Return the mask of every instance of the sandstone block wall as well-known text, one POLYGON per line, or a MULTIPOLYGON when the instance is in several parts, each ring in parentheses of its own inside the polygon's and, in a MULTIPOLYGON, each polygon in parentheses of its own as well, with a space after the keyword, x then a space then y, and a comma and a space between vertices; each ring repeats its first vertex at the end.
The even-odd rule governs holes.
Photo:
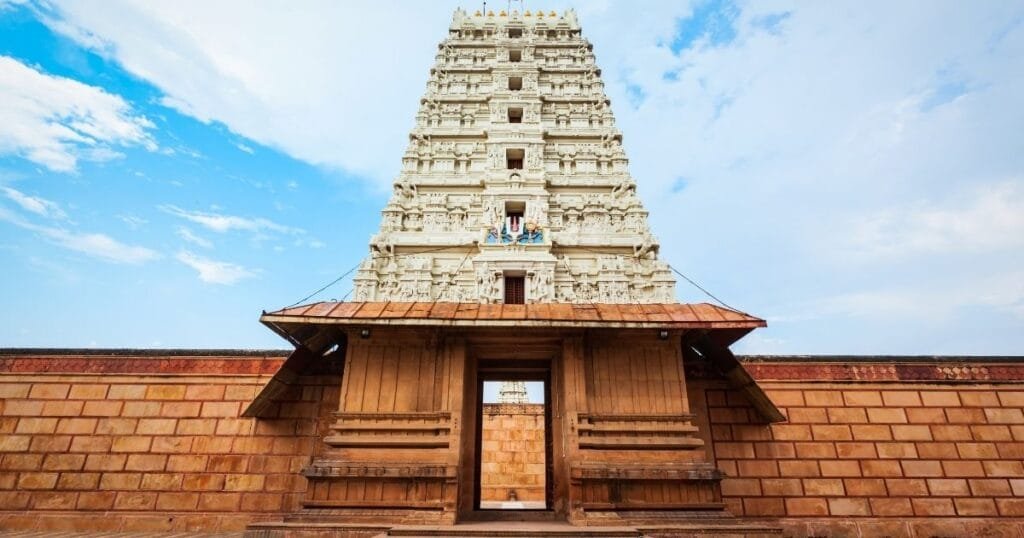
POLYGON ((483 404, 483 413, 481 475, 481 501, 511 501, 510 493, 514 490, 517 501, 545 501, 545 425, 544 406, 540 404, 483 404))
MULTIPOLYGON (((229 356, 151 352, 113 357, 93 354, 20 354, 0 352, 0 529, 210 532, 240 530, 250 521, 277 520, 299 509, 307 481, 301 473, 321 448, 318 440, 336 411, 341 376, 327 373, 299 377, 258 420, 239 416, 241 411, 283 362, 284 355, 241 353, 229 356)), ((747 360, 744 365, 789 419, 786 423, 765 425, 745 397, 706 365, 686 364, 688 397, 710 459, 729 476, 721 484, 724 500, 735 515, 781 525, 791 537, 1024 537, 1024 359, 853 359, 820 363, 814 356, 747 360)), ((516 489, 519 500, 543 499, 543 406, 514 413, 497 406, 484 412, 498 434, 481 440, 508 461, 484 460, 508 476, 531 477, 536 487, 516 489)), ((484 499, 507 500, 507 483, 504 479, 486 484, 484 499)))
POLYGON ((145 357, 84 358, 76 365, 61 364, 66 358, 33 358, 31 364, 6 362, 0 382, 0 529, 146 531, 222 531, 243 529, 247 522, 296 509, 307 482, 298 472, 311 460, 321 418, 337 404, 338 376, 309 376, 287 394, 268 419, 240 418, 240 413, 281 362, 280 357, 235 360, 212 357, 145 357), (141 371, 137 374, 81 374, 16 372, 11 369, 44 371, 48 368, 141 371), (204 372, 218 370, 232 375, 213 375, 204 372))
POLYGON ((909 379, 902 379, 897 367, 862 368, 816 364, 786 364, 747 365, 775 404, 788 416, 788 423, 763 425, 742 394, 717 381, 695 381, 691 397, 702 401, 707 421, 707 435, 717 466, 730 476, 721 483, 723 496, 733 514, 781 520, 790 536, 1022 536, 1024 509, 1024 388, 1018 377, 1021 372, 966 366, 923 366, 909 379))

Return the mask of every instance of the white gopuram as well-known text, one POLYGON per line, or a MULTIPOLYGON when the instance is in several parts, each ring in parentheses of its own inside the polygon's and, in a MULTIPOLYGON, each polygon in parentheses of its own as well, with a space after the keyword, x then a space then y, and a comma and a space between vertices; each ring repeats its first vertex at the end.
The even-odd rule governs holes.
POLYGON ((498 403, 503 404, 525 404, 529 403, 529 399, 525 382, 521 381, 503 381, 500 386, 498 396, 498 403))
POLYGON ((354 278, 356 301, 435 301, 501 303, 676 303, 675 281, 668 266, 658 259, 658 244, 648 228, 647 212, 640 202, 597 66, 591 44, 583 38, 574 12, 475 13, 456 10, 447 37, 440 45, 391 197, 384 210, 380 231, 371 238, 370 251, 354 278))

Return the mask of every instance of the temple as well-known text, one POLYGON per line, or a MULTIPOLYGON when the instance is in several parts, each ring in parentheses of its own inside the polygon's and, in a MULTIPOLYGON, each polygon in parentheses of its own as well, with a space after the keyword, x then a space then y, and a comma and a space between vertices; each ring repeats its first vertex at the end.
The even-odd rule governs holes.
MULTIPOLYGON (((584 526, 617 526, 681 520, 727 522, 731 516, 722 499, 720 482, 725 475, 707 459, 701 426, 694 422, 683 364, 686 356, 731 371, 767 421, 783 418, 741 368, 727 346, 765 322, 747 314, 708 304, 678 304, 671 268, 658 258, 659 245, 649 228, 590 42, 583 37, 575 13, 469 13, 458 9, 437 54, 381 224, 354 279, 355 302, 305 305, 265 314, 261 320, 313 360, 336 347, 345 355, 338 410, 323 437, 324 448, 305 472, 310 484, 302 508, 289 522, 455 525, 460 522, 507 519, 499 508, 521 506, 520 492, 542 483, 529 512, 514 517, 584 526), (499 402, 510 417, 526 402, 525 381, 544 386, 542 442, 536 475, 517 487, 485 448, 504 435, 484 430, 498 409, 484 403, 484 382, 501 382, 499 402), (490 471, 502 479, 506 493, 496 491, 490 471)), ((255 417, 273 400, 271 383, 246 412, 255 417)))
POLYGON ((591 46, 582 36, 573 10, 562 16, 542 12, 505 15, 470 15, 460 10, 455 13, 447 38, 439 46, 391 198, 383 210, 380 231, 370 239, 370 253, 355 278, 355 301, 434 301, 488 303, 674 303, 675 283, 668 265, 657 259, 658 243, 651 233, 628 163, 591 46))
POLYGON ((355 276, 353 302, 317 302, 262 313, 260 321, 287 342, 287 350, 192 350, 0 349, 0 531, 16 530, 32 536, 88 532, 127 536, 210 534, 250 538, 432 536, 672 537, 1024 537, 1024 357, 734 356, 729 346, 767 323, 755 316, 723 306, 677 302, 673 269, 660 259, 594 56, 573 12, 457 12, 439 47, 381 224, 355 276))

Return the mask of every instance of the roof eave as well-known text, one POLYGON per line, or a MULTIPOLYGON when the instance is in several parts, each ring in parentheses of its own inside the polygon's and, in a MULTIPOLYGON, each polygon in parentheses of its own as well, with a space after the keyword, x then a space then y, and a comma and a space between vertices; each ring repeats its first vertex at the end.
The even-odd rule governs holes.
POLYGON ((684 330, 689 329, 746 329, 751 330, 768 326, 764 320, 750 321, 703 321, 691 322, 669 321, 614 321, 592 320, 582 321, 560 320, 535 320, 447 319, 425 318, 338 318, 295 316, 266 314, 260 317, 261 322, 280 334, 281 324, 345 325, 350 326, 401 326, 434 327, 497 328, 518 327, 555 328, 646 329, 684 330))

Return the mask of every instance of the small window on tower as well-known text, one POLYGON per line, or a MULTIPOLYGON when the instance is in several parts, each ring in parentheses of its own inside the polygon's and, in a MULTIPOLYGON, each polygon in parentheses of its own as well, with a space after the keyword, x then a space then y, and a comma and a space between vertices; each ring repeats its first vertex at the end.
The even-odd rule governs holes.
POLYGON ((523 113, 523 108, 508 108, 508 123, 522 123, 523 113))
POLYGON ((516 170, 522 170, 525 154, 525 149, 507 149, 506 152, 507 169, 516 170))
POLYGON ((514 91, 518 91, 522 89, 522 77, 508 77, 508 89, 514 91))
POLYGON ((521 62, 522 58, 522 50, 509 50, 509 62, 521 62))
POLYGON ((523 34, 523 30, 520 28, 512 28, 508 29, 508 34, 509 38, 513 38, 516 39, 521 38, 523 34))
POLYGON ((523 276, 504 276, 504 304, 525 304, 525 284, 523 276))

